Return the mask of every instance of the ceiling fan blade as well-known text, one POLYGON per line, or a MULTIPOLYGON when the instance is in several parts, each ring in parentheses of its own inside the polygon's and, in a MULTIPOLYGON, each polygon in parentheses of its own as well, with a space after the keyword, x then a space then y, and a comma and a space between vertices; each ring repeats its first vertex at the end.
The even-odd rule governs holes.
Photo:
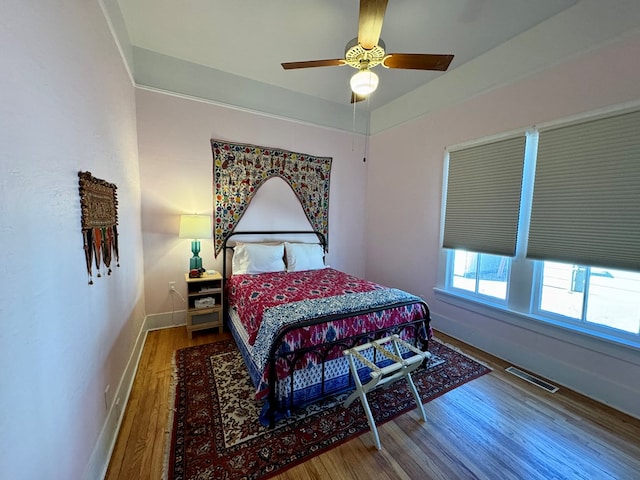
POLYGON ((365 50, 370 50, 378 44, 381 32, 384 17, 387 5, 387 0, 360 0, 359 20, 358 31, 358 42, 365 50))
POLYGON ((448 68, 454 56, 454 55, 419 54, 390 54, 383 59, 382 65, 388 68, 409 69, 447 71, 448 68))
POLYGON ((366 100, 367 96, 361 95, 354 92, 352 92, 351 95, 351 99, 350 103, 355 103, 366 100))
POLYGON ((338 66, 345 65, 345 61, 342 59, 329 59, 327 60, 317 60, 296 62, 292 62, 282 63, 282 67, 286 70, 292 69, 307 68, 315 67, 334 66, 338 66))

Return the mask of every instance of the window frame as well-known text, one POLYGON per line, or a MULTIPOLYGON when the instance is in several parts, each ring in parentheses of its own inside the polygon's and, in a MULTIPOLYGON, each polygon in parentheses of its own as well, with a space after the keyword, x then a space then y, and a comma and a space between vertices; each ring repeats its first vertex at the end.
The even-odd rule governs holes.
MULTIPOLYGON (((537 157, 538 128, 533 127, 525 130, 526 142, 521 205, 516 252, 515 257, 509 257, 509 271, 505 301, 479 293, 477 274, 476 279, 475 292, 453 287, 453 269, 455 250, 441 248, 441 263, 445 267, 439 269, 437 285, 434 290, 436 297, 448 303, 522 327, 539 332, 551 337, 562 338, 584 346, 589 345, 596 350, 605 351, 614 346, 610 353, 615 357, 619 347, 630 348, 636 356, 640 348, 640 332, 636 334, 602 324, 586 321, 589 286, 591 268, 602 268, 602 266, 589 266, 582 301, 582 314, 580 320, 540 309, 544 261, 557 261, 552 259, 536 259, 526 258, 526 248, 528 237, 535 176, 535 164, 537 157), (519 288, 513 288, 515 282, 519 288)), ((612 109, 607 113, 601 112, 555 123, 563 125, 582 122, 587 118, 621 114, 632 110, 638 110, 640 106, 636 104, 631 107, 612 109)), ((445 151, 445 166, 443 180, 441 235, 443 230, 446 195, 448 153, 445 151)), ((498 138, 518 133, 510 133, 473 142, 468 142, 465 146, 494 141, 498 138)), ((479 262, 481 252, 472 252, 479 254, 475 262, 479 262)), ((539 128, 549 128, 549 124, 539 128)), ((613 269, 618 267, 608 266, 613 269)))
POLYGON ((591 322, 587 320, 589 304, 590 283, 592 275, 591 270, 594 268, 603 268, 594 266, 582 265, 576 265, 586 270, 585 275, 585 281, 581 309, 581 317, 578 319, 542 309, 540 304, 542 295, 544 268, 544 260, 536 260, 534 267, 534 278, 533 282, 534 288, 532 294, 532 307, 531 314, 536 318, 544 319, 548 318, 554 322, 562 323, 588 330, 593 330, 595 334, 600 334, 610 336, 619 337, 632 343, 637 342, 640 350, 640 330, 637 334, 601 323, 591 322))
POLYGON ((511 272, 511 267, 512 259, 511 257, 475 252, 470 252, 465 250, 449 250, 450 253, 447 257, 447 289, 457 292, 463 296, 476 297, 487 303, 507 306, 509 297, 509 288, 510 284, 509 279, 511 272), (508 263, 508 270, 505 295, 504 299, 479 292, 479 278, 480 270, 479 268, 481 255, 489 255, 506 259, 508 263), (467 290, 453 285, 454 276, 453 271, 454 271, 455 255, 455 251, 461 251, 476 254, 475 277, 475 287, 474 291, 467 290))

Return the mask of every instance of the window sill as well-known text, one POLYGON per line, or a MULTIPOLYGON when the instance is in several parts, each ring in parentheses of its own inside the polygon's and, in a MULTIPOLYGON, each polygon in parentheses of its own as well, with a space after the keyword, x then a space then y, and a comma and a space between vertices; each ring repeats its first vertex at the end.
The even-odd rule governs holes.
POLYGON ((640 366, 640 345, 634 341, 628 340, 585 328, 580 326, 513 310, 506 305, 494 304, 483 299, 439 288, 433 288, 437 299, 445 303, 506 323, 552 338, 605 354, 630 363, 640 366))

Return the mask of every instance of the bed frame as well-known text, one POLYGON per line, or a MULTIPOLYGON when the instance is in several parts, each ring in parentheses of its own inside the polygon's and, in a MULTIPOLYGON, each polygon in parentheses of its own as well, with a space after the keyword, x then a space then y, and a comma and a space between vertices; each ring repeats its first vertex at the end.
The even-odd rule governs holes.
MULTIPOLYGON (((430 322, 430 314, 428 306, 424 301, 420 302, 425 312, 425 316, 405 323, 373 331, 365 332, 349 337, 291 351, 281 351, 281 344, 284 337, 289 333, 295 330, 318 324, 393 308, 415 304, 415 301, 403 301, 383 307, 371 308, 345 314, 336 314, 323 316, 284 327, 277 336, 271 348, 268 360, 269 370, 269 380, 268 407, 267 416, 270 428, 275 426, 277 414, 290 410, 293 406, 293 393, 295 365, 308 353, 312 353, 322 362, 321 396, 333 395, 355 387, 353 382, 345 389, 330 391, 325 390, 325 375, 324 362, 334 349, 346 350, 365 343, 395 334, 399 335, 405 331, 409 331, 414 341, 413 345, 423 351, 428 351, 428 334, 430 322), (290 383, 290 393, 288 402, 278 400, 276 393, 277 374, 275 365, 280 358, 285 360, 291 372, 287 378, 290 383), (420 338, 419 332, 424 328, 425 338, 420 338)), ((233 252, 235 243, 228 245, 231 238, 245 236, 260 237, 262 242, 285 239, 301 235, 315 235, 326 253, 326 241, 324 235, 317 231, 281 230, 279 231, 245 231, 231 232, 225 239, 223 245, 223 285, 225 289, 229 272, 227 266, 227 255, 233 252)), ((228 321, 228 306, 227 301, 228 295, 224 295, 223 316, 224 321, 228 321)), ((234 242, 240 239, 233 238, 234 242)))

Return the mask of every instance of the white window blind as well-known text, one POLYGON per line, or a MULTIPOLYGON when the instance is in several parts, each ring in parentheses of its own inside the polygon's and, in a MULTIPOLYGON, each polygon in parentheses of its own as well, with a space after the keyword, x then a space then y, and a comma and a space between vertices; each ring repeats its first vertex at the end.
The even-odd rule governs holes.
POLYGON ((525 135, 513 138, 450 152, 446 199, 443 244, 443 248, 462 249, 477 252, 508 256, 514 256, 517 236, 525 145, 525 135))
POLYGON ((527 256, 536 259, 543 259, 603 267, 640 270, 640 110, 540 132, 527 256))

